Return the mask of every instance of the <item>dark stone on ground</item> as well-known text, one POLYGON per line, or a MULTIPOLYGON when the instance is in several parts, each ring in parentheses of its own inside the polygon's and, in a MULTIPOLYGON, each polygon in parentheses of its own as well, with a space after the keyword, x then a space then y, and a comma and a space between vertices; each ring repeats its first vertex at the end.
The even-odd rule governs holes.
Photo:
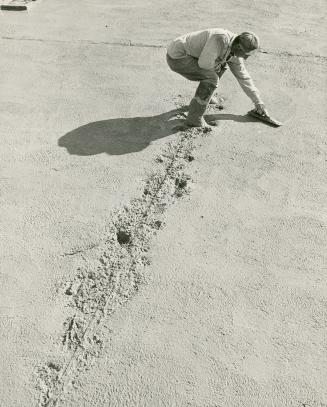
POLYGON ((122 245, 123 244, 128 244, 131 240, 131 235, 127 232, 123 230, 121 230, 117 232, 117 239, 118 243, 122 245))

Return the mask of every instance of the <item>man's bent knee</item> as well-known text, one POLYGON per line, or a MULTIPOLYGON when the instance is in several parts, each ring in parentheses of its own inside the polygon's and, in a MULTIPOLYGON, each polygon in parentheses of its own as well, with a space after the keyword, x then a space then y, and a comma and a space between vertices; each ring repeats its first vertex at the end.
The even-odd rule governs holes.
POLYGON ((202 80, 204 81, 201 81, 196 91, 195 95, 196 101, 197 99, 200 104, 205 104, 209 103, 211 97, 217 86, 217 84, 211 83, 213 82, 206 80, 202 80))

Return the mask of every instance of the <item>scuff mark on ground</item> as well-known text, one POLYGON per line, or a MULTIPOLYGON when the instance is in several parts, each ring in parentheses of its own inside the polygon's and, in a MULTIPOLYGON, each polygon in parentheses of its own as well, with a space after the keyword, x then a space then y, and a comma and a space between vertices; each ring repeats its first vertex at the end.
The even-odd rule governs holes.
MULTIPOLYGON (((115 47, 125 47, 146 48, 150 48, 165 49, 167 46, 167 44, 155 44, 140 42, 134 42, 130 40, 121 41, 117 42, 97 41, 87 40, 83 39, 77 40, 66 40, 50 39, 46 39, 27 37, 20 37, 2 36, 0 40, 23 41, 30 41, 41 42, 48 43, 46 42, 61 43, 75 43, 95 45, 103 45, 115 47)), ((327 55, 315 54, 310 52, 296 53, 286 50, 260 49, 260 53, 272 55, 277 56, 296 57, 307 58, 313 58, 320 59, 324 61, 327 59, 327 55)))

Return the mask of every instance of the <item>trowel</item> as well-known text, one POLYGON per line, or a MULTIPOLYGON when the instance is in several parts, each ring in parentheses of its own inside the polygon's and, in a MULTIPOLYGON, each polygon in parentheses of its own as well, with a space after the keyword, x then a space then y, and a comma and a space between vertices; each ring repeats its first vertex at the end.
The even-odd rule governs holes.
POLYGON ((284 124, 279 121, 267 115, 262 115, 258 113, 254 108, 253 110, 249 111, 248 114, 249 115, 262 121, 270 124, 276 127, 282 126, 284 124))

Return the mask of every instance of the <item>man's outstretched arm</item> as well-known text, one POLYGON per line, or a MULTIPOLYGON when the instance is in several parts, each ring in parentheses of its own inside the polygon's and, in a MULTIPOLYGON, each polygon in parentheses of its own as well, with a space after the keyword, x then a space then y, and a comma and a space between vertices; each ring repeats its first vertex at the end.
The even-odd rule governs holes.
POLYGON ((258 90, 255 85, 250 75, 246 69, 244 63, 244 59, 237 57, 232 57, 228 64, 234 76, 235 76, 246 95, 250 98, 255 105, 256 109, 257 109, 258 113, 268 115, 268 113, 266 109, 263 101, 258 90))

